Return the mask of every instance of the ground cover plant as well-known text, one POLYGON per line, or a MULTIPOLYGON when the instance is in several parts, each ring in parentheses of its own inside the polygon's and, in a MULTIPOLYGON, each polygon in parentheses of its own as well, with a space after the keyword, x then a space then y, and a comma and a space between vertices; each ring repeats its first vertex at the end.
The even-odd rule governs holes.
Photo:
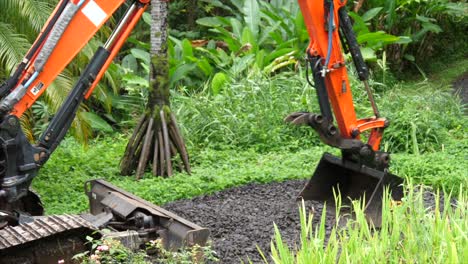
MULTIPOLYGON (((468 241, 466 234, 468 226, 467 216, 468 202, 463 192, 453 198, 450 194, 437 192, 435 196, 435 207, 428 207, 423 186, 414 186, 411 182, 407 184, 408 189, 405 197, 401 203, 392 203, 388 191, 384 196, 382 212, 382 224, 381 228, 376 228, 367 222, 362 205, 356 201, 351 204, 356 215, 344 225, 333 228, 329 237, 325 233, 325 210, 318 216, 308 213, 303 203, 300 209, 301 231, 300 241, 293 248, 289 247, 282 242, 281 230, 275 226, 275 238, 271 243, 272 263, 299 263, 303 264, 310 263, 464 263, 463 259, 467 259, 468 241), (320 217, 320 224, 313 228, 311 220, 315 217, 320 217)), ((264 263, 270 263, 268 259, 264 256, 264 263)), ((337 224, 339 221, 344 215, 340 215, 337 219, 337 224)))

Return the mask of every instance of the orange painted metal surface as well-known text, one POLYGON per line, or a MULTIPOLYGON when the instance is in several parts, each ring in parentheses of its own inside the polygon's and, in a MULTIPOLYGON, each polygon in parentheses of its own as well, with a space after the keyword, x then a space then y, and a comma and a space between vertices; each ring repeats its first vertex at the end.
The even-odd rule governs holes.
POLYGON ((384 118, 365 118, 367 119, 362 119, 358 120, 358 124, 356 128, 357 128, 361 133, 370 129, 379 128, 385 127, 386 121, 386 119, 384 118))
MULTIPOLYGON (((343 65, 344 59, 341 49, 341 45, 338 30, 334 30, 333 33, 332 51, 328 68, 332 70, 326 76, 325 81, 330 101, 337 123, 339 129, 342 136, 347 138, 351 137, 352 128, 357 126, 357 120, 354 108, 353 101, 346 68, 342 66, 335 68, 332 65, 343 65)), ((326 28, 324 1, 298 0, 304 18, 307 29, 311 39, 308 52, 313 56, 318 56, 325 58, 327 54, 328 46, 328 32, 325 30, 326 28)), ((335 5, 334 14, 335 27, 339 27, 338 9, 345 4, 340 1, 334 1, 335 5)))
MULTIPOLYGON (((338 13, 339 9, 345 6, 347 1, 333 0, 334 6, 334 20, 335 28, 332 39, 332 50, 329 63, 327 66, 328 72, 325 78, 325 82, 328 95, 339 130, 341 134, 344 138, 353 138, 352 133, 353 130, 357 129, 361 132, 370 129, 372 142, 367 142, 376 150, 378 150, 385 123, 385 119, 381 118, 376 119, 375 117, 358 120, 356 115, 347 71, 344 65, 344 58, 340 39, 338 31, 339 25, 339 17, 338 13)), ((298 0, 310 38, 310 43, 308 47, 308 53, 312 56, 319 56, 326 59, 328 48, 327 14, 325 14, 324 1, 310 0, 298 0)), ((359 138, 359 136, 355 136, 354 138, 359 138)))
MULTIPOLYGON (((35 102, 52 82, 63 70, 77 54, 88 42, 115 11, 119 7, 126 1, 124 0, 86 0, 80 8, 65 31, 62 37, 45 65, 43 70, 29 88, 26 94, 14 107, 11 113, 19 117, 35 102), (88 8, 88 12, 83 12, 84 8, 88 8)), ((32 64, 27 71, 31 73, 34 72, 32 64)), ((34 61, 35 57, 31 60, 34 61)))

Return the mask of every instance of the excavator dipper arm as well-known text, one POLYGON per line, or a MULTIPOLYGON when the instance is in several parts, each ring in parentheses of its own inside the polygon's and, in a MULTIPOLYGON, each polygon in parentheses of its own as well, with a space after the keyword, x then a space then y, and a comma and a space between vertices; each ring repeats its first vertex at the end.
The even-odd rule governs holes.
MULTIPOLYGON (((320 109, 320 114, 301 112, 293 113, 286 117, 285 121, 298 125, 309 125, 316 131, 323 142, 342 151, 342 159, 326 153, 322 158, 313 176, 299 196, 304 199, 327 200, 334 197, 333 191, 339 191, 343 195, 352 199, 356 199, 365 197, 369 215, 377 216, 379 208, 379 202, 372 202, 373 198, 381 195, 382 187, 390 185, 394 188, 394 199, 401 199, 402 191, 400 187, 401 179, 388 172, 389 160, 389 154, 380 150, 380 144, 384 130, 390 123, 380 115, 368 83, 369 72, 362 55, 353 30, 351 20, 346 10, 346 0, 298 0, 310 38, 310 43, 307 49, 308 64, 311 69, 320 109), (351 55, 358 77, 363 83, 375 116, 358 119, 356 114, 343 50, 347 50, 351 55), (369 132, 366 143, 361 139, 361 135, 365 131, 369 132)), ((374 217, 374 224, 379 224, 380 218, 374 217)))

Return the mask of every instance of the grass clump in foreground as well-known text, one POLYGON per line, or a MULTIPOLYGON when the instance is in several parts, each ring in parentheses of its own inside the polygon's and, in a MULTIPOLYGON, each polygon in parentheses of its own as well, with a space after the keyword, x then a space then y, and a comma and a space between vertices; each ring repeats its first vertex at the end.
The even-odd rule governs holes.
MULTIPOLYGON (((291 249, 283 243, 280 230, 275 226, 275 237, 271 244, 271 258, 274 263, 280 264, 298 263, 302 264, 313 263, 454 263, 463 263, 468 257, 468 239, 467 235, 468 225, 467 213, 468 205, 466 194, 460 191, 456 199, 451 199, 450 194, 444 193, 444 199, 440 199, 439 191, 435 195, 435 203, 429 206, 425 200, 423 187, 414 187, 410 182, 407 186, 408 191, 401 204, 397 205, 392 202, 388 193, 384 195, 382 214, 382 228, 375 228, 366 221, 362 206, 358 202, 354 202, 352 206, 356 216, 354 220, 349 220, 345 227, 334 227, 328 239, 325 230, 325 210, 323 210, 320 223, 313 228, 312 224, 313 214, 306 215, 304 203, 300 209, 301 231, 300 244, 291 249)), ((265 263, 269 262, 262 252, 265 263)))
MULTIPOLYGON (((146 264, 155 263, 166 264, 175 263, 193 263, 202 264, 208 262, 217 262, 218 260, 215 256, 210 244, 204 246, 200 246, 196 244, 190 247, 186 247, 182 248, 177 251, 173 251, 165 249, 161 239, 149 241, 142 249, 137 250, 133 250, 124 246, 120 241, 112 238, 106 237, 98 239, 88 236, 86 238, 88 242, 90 250, 78 254, 73 257, 74 263, 88 264, 123 263, 146 264)), ((103 230, 102 232, 104 235, 111 230, 103 230)))

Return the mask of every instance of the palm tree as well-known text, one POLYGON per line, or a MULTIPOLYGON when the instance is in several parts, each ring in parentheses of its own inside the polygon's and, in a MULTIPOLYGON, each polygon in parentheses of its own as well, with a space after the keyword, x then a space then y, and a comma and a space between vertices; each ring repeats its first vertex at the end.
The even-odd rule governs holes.
POLYGON ((176 119, 170 108, 169 95, 169 65, 167 52, 168 16, 168 5, 167 0, 151 0, 151 18, 152 18, 150 39, 151 45, 150 75, 149 96, 146 111, 142 116, 129 141, 124 155, 121 162, 121 175, 129 175, 135 170, 137 179, 143 175, 145 169, 152 166, 152 171, 153 175, 164 176, 171 176, 173 173, 173 162, 177 162, 174 158, 178 155, 181 161, 178 164, 180 169, 184 168, 190 174, 190 167, 187 153, 184 141, 178 128, 176 119))
MULTIPOLYGON (((59 0, 0 0, 0 79, 5 80, 23 58, 34 41, 59 0)), ((97 39, 93 39, 69 66, 56 79, 46 91, 40 100, 44 103, 35 105, 35 114, 47 115, 52 113, 41 113, 47 111, 56 112, 65 99, 80 74, 100 44, 99 37, 102 39, 110 30, 105 30, 97 39)), ((117 93, 117 86, 114 80, 117 80, 108 72, 95 90, 93 98, 94 103, 107 111, 111 111, 111 92, 117 93)), ((89 114, 85 114, 90 111, 90 107, 85 104, 82 104, 73 123, 71 130, 71 134, 76 138, 83 142, 91 136, 93 124, 89 114)), ((30 140, 34 140, 33 126, 34 128, 34 118, 30 118, 34 115, 30 112, 25 114, 22 118, 23 129, 30 140)), ((36 124, 44 128, 44 123, 36 124)), ((94 120, 97 119, 93 114, 94 120)))

